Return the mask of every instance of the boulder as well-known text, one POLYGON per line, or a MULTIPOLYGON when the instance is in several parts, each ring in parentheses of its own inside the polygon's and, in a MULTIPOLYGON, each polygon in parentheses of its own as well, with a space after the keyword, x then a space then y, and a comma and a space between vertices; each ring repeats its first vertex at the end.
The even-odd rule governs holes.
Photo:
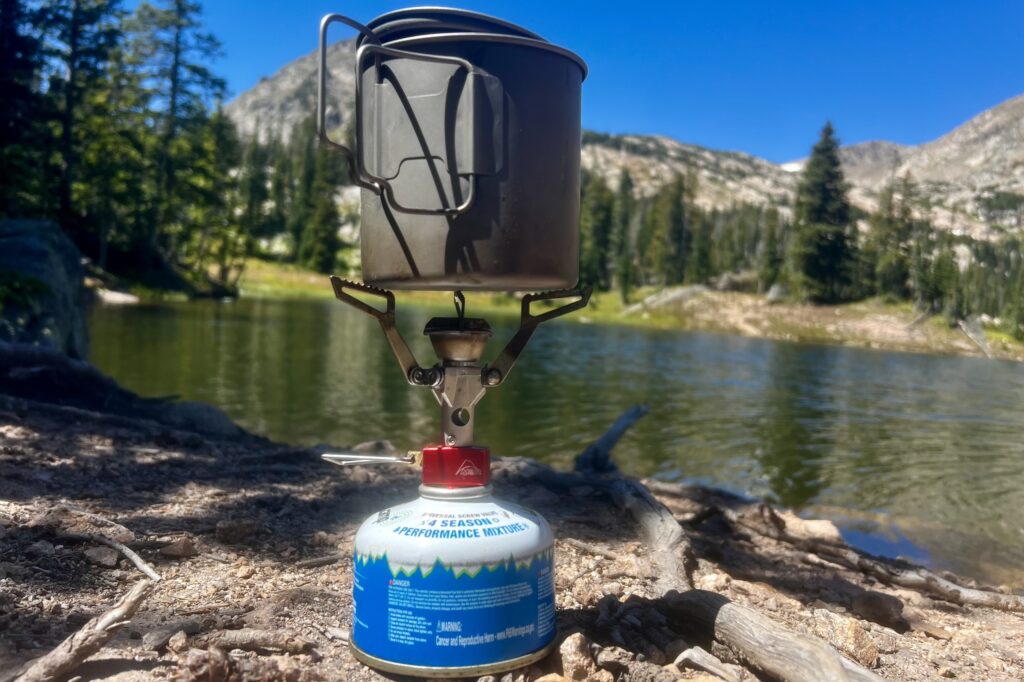
POLYGON ((0 339, 49 348, 79 359, 88 358, 88 334, 85 310, 87 295, 84 287, 80 253, 68 237, 52 222, 25 220, 0 220, 0 339))
POLYGON ((744 271, 742 272, 726 272, 713 279, 713 286, 717 291, 730 292, 738 292, 753 293, 757 291, 758 285, 758 280, 757 273, 753 271, 744 271))
POLYGON ((897 597, 881 592, 868 590, 858 594, 852 599, 851 611, 860 617, 901 633, 906 631, 908 625, 903 616, 904 603, 897 597))
POLYGON ((770 304, 775 304, 782 303, 788 295, 788 292, 785 286, 779 283, 774 283, 769 289, 766 295, 766 302, 770 304))

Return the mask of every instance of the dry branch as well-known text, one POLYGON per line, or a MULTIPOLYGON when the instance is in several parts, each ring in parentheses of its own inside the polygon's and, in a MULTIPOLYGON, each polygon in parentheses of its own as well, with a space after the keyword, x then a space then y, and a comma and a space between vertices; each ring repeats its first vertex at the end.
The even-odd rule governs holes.
POLYGON ((135 552, 124 544, 99 534, 87 533, 66 534, 68 539, 85 540, 95 542, 106 545, 118 551, 131 561, 136 567, 148 577, 155 582, 159 582, 162 578, 152 567, 135 552))
POLYGON ((251 651, 277 650, 292 654, 308 653, 314 649, 314 643, 294 633, 284 630, 273 631, 248 628, 234 630, 221 630, 196 638, 196 643, 202 647, 228 650, 237 649, 251 651))
POLYGON ((678 668, 682 665, 699 670, 708 672, 728 682, 741 682, 743 675, 740 668, 723 662, 711 653, 699 647, 692 647, 685 650, 677 656, 673 664, 678 668))
POLYGON ((17 682, 54 682, 65 677, 86 659, 101 649, 116 633, 118 629, 129 621, 151 588, 153 583, 149 580, 143 580, 138 583, 112 608, 99 616, 92 619, 50 652, 34 662, 30 668, 18 678, 17 682))
POLYGON ((580 473, 588 474, 617 472, 618 468, 611 456, 611 451, 629 428, 649 412, 649 408, 642 405, 635 405, 620 416, 606 432, 597 440, 576 457, 574 464, 574 470, 580 473))
POLYGON ((661 591, 689 588, 693 585, 686 569, 687 562, 693 560, 687 536, 670 511, 653 497, 650 492, 637 481, 621 478, 617 478, 607 482, 605 487, 616 506, 629 512, 641 528, 651 554, 650 558, 659 568, 658 584, 661 591))
POLYGON ((882 560, 860 552, 843 543, 832 543, 797 537, 786 531, 786 525, 769 506, 760 504, 739 512, 727 509, 721 510, 727 519, 757 533, 785 542, 856 571, 867 574, 887 584, 917 590, 959 605, 979 606, 1008 611, 1024 612, 1024 597, 961 586, 926 569, 903 562, 882 560))
POLYGON ((570 546, 585 552, 611 560, 616 561, 622 559, 619 555, 613 552, 593 545, 574 538, 566 538, 561 541, 570 546))
POLYGON ((326 555, 307 559, 296 562, 295 568, 315 568, 333 564, 340 561, 348 555, 342 553, 334 553, 326 555))
POLYGON ((59 504, 48 508, 29 522, 29 527, 43 527, 52 529, 59 537, 79 541, 88 541, 103 544, 116 550, 127 558, 149 578, 155 582, 160 582, 161 576, 133 550, 116 538, 121 537, 127 542, 132 541, 135 535, 131 530, 122 525, 96 514, 69 504, 59 504))

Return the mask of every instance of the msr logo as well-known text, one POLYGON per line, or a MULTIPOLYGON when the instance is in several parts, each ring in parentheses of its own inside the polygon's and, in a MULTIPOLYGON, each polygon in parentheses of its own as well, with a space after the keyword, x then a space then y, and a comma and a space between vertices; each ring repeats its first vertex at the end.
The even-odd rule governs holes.
POLYGON ((481 471, 471 460, 467 459, 459 466, 454 475, 461 477, 479 476, 483 473, 481 471))

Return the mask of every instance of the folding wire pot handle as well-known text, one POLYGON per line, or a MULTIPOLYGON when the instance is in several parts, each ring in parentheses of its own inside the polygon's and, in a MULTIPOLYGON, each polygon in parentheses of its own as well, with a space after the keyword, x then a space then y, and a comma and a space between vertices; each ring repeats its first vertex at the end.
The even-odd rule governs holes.
MULTIPOLYGON (((456 57, 422 54, 383 46, 372 30, 351 18, 340 14, 328 14, 321 21, 319 33, 319 57, 317 131, 320 140, 343 153, 350 169, 352 178, 358 186, 374 192, 391 208, 407 214, 456 216, 467 212, 474 204, 477 178, 474 174, 469 174, 469 190, 463 202, 456 207, 422 208, 404 206, 396 200, 392 186, 387 179, 375 176, 368 172, 362 154, 363 145, 358 138, 362 129, 362 105, 360 68, 368 55, 375 58, 375 69, 379 69, 381 56, 416 60, 437 63, 450 64, 466 71, 467 77, 475 72, 471 63, 464 59, 456 57), (327 32, 331 23, 342 23, 358 31, 370 42, 357 50, 355 62, 355 85, 356 151, 331 139, 326 128, 327 32)), ((419 124, 411 110, 406 111, 413 120, 414 128, 419 129, 419 124)))

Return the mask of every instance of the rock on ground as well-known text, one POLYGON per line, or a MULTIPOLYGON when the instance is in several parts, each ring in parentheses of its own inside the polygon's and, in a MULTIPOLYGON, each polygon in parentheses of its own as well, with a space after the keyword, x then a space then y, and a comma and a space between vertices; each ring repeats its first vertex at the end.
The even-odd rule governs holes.
POLYGON ((76 247, 57 225, 51 222, 27 220, 0 220, 0 339, 50 348, 79 359, 88 358, 88 332, 85 314, 87 295, 82 282, 81 256, 76 247))

